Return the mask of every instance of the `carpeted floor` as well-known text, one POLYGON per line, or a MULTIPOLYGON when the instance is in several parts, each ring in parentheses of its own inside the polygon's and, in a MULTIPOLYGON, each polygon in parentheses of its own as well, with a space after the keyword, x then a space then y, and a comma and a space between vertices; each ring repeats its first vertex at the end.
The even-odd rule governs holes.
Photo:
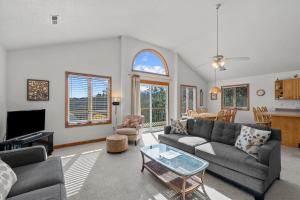
MULTIPOLYGON (((154 134, 148 133, 143 135, 143 139, 138 146, 130 145, 127 152, 120 154, 107 154, 105 148, 105 142, 84 145, 56 150, 54 154, 62 157, 64 168, 68 200, 158 200, 181 199, 177 195, 146 170, 141 174, 141 167, 142 161, 139 149, 142 146, 157 143, 157 133, 154 134)), ((282 147, 282 172, 280 181, 276 181, 265 196, 265 200, 296 200, 300 199, 300 151, 297 149, 282 147)), ((207 195, 204 195, 202 189, 187 197, 187 199, 192 200, 200 199, 207 200, 227 200, 231 199, 242 200, 250 200, 254 199, 251 195, 207 173, 205 181, 205 190, 207 195)))

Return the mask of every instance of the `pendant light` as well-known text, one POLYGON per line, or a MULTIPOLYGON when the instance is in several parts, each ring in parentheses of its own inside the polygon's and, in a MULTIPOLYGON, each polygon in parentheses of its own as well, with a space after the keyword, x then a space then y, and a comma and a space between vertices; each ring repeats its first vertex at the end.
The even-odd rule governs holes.
POLYGON ((217 69, 215 69, 215 86, 211 88, 209 93, 216 94, 221 93, 221 90, 218 86, 217 88, 216 74, 217 69))
POLYGON ((215 72, 215 86, 210 89, 210 93, 215 94, 221 93, 221 90, 218 86, 217 88, 216 73, 217 69, 222 68, 220 67, 224 67, 224 63, 225 64, 223 60, 223 56, 219 55, 218 48, 219 47, 218 34, 219 29, 218 26, 219 26, 218 19, 218 11, 221 5, 222 4, 218 4, 216 5, 217 15, 217 55, 214 59, 214 60, 212 64, 214 68, 215 72))

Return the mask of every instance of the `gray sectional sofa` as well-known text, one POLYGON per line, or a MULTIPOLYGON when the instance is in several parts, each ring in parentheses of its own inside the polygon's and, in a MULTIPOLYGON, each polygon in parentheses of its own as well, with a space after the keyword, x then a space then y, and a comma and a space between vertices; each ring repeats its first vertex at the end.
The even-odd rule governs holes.
MULTIPOLYGON (((271 129, 271 135, 267 143, 260 148, 258 158, 257 159, 238 149, 234 145, 237 137, 240 133, 241 127, 242 124, 232 123, 226 123, 221 121, 199 120, 189 119, 187 122, 187 130, 189 135, 170 134, 171 128, 170 126, 166 126, 163 134, 159 136, 159 142, 172 146, 190 153, 208 161, 210 164, 207 170, 250 192, 254 195, 256 199, 264 199, 264 195, 265 193, 275 180, 280 178, 281 164, 281 131, 278 129, 271 129)), ((269 128, 253 124, 244 124, 248 126, 259 129, 268 130, 269 128)))
POLYGON ((43 146, 36 146, 32 147, 0 152, 1 159, 9 165, 17 175, 17 182, 13 185, 7 199, 8 200, 66 200, 66 192, 64 184, 64 179, 62 165, 60 157, 51 157, 47 159, 46 151, 43 146))

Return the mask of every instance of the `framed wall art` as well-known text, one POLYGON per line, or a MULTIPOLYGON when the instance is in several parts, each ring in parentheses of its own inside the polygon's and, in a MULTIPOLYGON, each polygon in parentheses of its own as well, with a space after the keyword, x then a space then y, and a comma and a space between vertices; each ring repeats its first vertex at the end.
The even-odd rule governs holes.
POLYGON ((211 93, 210 96, 211 96, 211 100, 217 100, 218 95, 215 93, 211 93))
POLYGON ((27 79, 27 100, 30 101, 49 101, 49 81, 47 80, 43 80, 27 79))

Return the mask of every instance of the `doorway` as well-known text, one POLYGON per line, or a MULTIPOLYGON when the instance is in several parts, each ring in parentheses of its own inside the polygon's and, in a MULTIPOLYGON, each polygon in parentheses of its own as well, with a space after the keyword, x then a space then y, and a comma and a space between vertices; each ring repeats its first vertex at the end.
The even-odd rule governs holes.
POLYGON ((169 111, 169 99, 168 101, 169 95, 169 84, 165 82, 149 81, 145 80, 141 80, 140 88, 141 108, 141 114, 144 115, 144 125, 145 131, 154 132, 161 131, 166 124, 167 126, 169 111))

